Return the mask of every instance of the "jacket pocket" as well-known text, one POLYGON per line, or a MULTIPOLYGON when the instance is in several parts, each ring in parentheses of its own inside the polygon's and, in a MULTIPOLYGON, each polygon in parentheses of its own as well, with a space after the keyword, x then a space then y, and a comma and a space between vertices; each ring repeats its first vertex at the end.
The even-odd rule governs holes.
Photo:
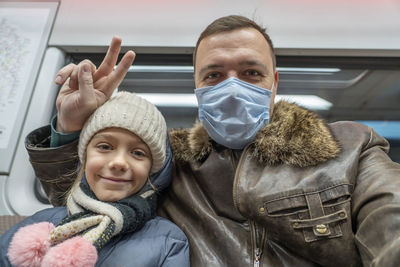
POLYGON ((340 184, 321 189, 313 190, 306 192, 297 190, 283 193, 279 195, 271 196, 270 200, 265 201, 260 211, 264 211, 269 219, 267 219, 271 225, 279 226, 282 231, 274 233, 279 237, 286 234, 288 237, 292 234, 292 238, 302 236, 303 242, 311 242, 333 238, 341 237, 344 233, 343 228, 346 228, 345 232, 350 234, 351 230, 350 205, 352 186, 351 184, 340 184))
POLYGON ((294 229, 298 229, 303 231, 304 237, 306 242, 310 242, 315 241, 320 239, 331 238, 339 237, 343 235, 340 226, 341 222, 345 221, 347 218, 347 212, 343 209, 331 214, 313 219, 295 220, 291 220, 291 224, 294 229))

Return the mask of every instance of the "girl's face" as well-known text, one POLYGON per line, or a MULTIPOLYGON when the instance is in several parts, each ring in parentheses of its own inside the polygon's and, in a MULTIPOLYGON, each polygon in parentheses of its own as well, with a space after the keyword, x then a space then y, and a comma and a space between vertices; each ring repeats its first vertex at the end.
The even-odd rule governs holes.
POLYGON ((129 131, 121 128, 109 128, 96 133, 87 146, 85 172, 87 181, 91 189, 99 200, 104 201, 117 201, 132 195, 139 191, 146 182, 152 165, 152 158, 150 150, 146 144, 136 135, 129 131))

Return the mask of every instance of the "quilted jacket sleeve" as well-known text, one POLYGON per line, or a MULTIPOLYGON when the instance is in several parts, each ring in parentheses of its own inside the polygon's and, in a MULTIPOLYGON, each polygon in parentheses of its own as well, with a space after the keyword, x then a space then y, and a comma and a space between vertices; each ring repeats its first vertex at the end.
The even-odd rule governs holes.
POLYGON ((162 267, 172 267, 181 266, 183 267, 190 266, 189 248, 189 244, 188 240, 183 241, 179 240, 175 240, 171 246, 171 248, 169 252, 168 250, 168 255, 164 262, 163 261, 162 267))
POLYGON ((0 266, 5 267, 12 266, 9 260, 7 255, 9 246, 14 235, 20 228, 36 223, 47 221, 52 223, 56 226, 67 214, 66 207, 58 207, 56 208, 51 208, 39 211, 31 216, 26 218, 17 224, 16 224, 6 231, 4 234, 0 236, 0 266))

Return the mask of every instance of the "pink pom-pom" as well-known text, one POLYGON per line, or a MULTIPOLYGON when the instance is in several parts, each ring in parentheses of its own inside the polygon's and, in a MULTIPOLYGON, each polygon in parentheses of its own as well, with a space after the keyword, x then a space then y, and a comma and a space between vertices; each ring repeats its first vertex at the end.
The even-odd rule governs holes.
POLYGON ((54 228, 54 224, 47 222, 42 222, 23 227, 18 230, 14 235, 10 244, 8 251, 8 256, 12 264, 21 267, 36 267, 40 266, 42 259, 48 250, 50 246, 50 233, 54 228))
POLYGON ((41 267, 62 267, 69 266, 71 267, 94 266, 97 261, 97 250, 90 242, 79 236, 66 240, 59 244, 54 247, 50 248, 48 252, 43 259, 41 267))

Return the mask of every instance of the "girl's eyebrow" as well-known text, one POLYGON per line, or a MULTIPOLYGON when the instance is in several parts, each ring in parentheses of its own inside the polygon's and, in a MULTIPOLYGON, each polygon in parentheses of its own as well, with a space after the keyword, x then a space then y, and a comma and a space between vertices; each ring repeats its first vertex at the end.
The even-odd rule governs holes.
MULTIPOLYGON (((139 138, 138 138, 133 141, 129 142, 132 144, 130 145, 138 146, 142 149, 143 149, 151 153, 151 151, 146 144, 146 143, 139 138)), ((107 133, 99 133, 94 136, 92 140, 98 139, 102 139, 102 138, 107 140, 117 140, 119 139, 115 137, 111 134, 107 133)))
POLYGON ((110 139, 116 139, 112 134, 102 133, 98 134, 97 134, 92 138, 95 139, 101 138, 110 139))

